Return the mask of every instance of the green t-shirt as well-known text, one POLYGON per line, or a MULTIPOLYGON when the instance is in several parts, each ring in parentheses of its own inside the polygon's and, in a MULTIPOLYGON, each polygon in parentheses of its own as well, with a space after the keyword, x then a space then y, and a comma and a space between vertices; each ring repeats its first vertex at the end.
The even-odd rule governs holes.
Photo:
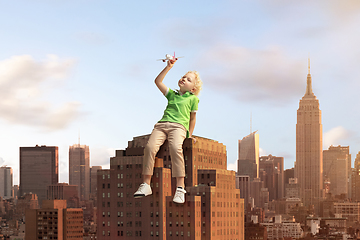
POLYGON ((165 97, 168 99, 168 104, 165 110, 162 119, 158 122, 172 122, 182 124, 188 132, 189 130, 190 112, 196 112, 198 109, 198 104, 199 100, 197 96, 190 92, 187 92, 182 95, 177 91, 173 91, 172 89, 168 89, 168 92, 165 97))

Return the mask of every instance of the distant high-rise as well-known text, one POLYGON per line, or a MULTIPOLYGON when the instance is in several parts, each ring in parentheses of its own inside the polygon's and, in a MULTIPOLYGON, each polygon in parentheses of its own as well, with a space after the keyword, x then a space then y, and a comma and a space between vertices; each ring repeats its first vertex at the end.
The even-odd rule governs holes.
POLYGON ((351 164, 351 156, 349 153, 349 147, 336 146, 330 146, 328 150, 323 150, 323 163, 324 181, 329 182, 330 186, 329 192, 333 195, 345 194, 347 197, 349 192, 348 190, 349 186, 348 182, 349 176, 349 167, 348 169, 349 161, 351 164))
POLYGON ((297 113, 296 136, 296 152, 295 175, 298 180, 300 191, 300 196, 305 206, 312 205, 318 206, 320 198, 323 198, 323 163, 322 140, 322 134, 321 111, 319 108, 319 102, 312 90, 312 79, 310 73, 310 63, 307 78, 307 85, 305 94, 300 101, 297 113))
POLYGON ((9 199, 13 197, 13 193, 12 189, 13 185, 13 171, 11 167, 7 167, 3 166, 5 167, 0 167, 0 197, 4 198, 5 199, 9 199))
POLYGON ((22 196, 26 193, 30 193, 37 194, 40 206, 43 199, 44 200, 47 199, 47 186, 58 183, 58 147, 54 146, 38 146, 33 147, 20 147, 20 190, 19 188, 20 195, 18 196, 22 196))
POLYGON ((102 169, 102 167, 100 166, 92 166, 90 169, 90 200, 94 200, 95 201, 94 204, 95 206, 97 203, 97 171, 102 169))
POLYGON ((280 199, 284 197, 284 158, 282 157, 278 157, 270 155, 266 156, 261 156, 259 159, 259 172, 263 172, 263 174, 259 174, 262 181, 264 182, 265 188, 268 188, 269 194, 269 199, 270 201, 280 199))
POLYGON ((66 183, 59 183, 52 185, 48 186, 48 200, 66 200, 67 208, 77 208, 79 207, 78 186, 74 185, 70 185, 66 183))
POLYGON ((352 172, 351 183, 352 181, 352 186, 351 197, 353 201, 360 201, 360 151, 359 151, 356 156, 354 164, 354 168, 352 172))
POLYGON ((247 207, 250 202, 250 176, 246 175, 237 175, 236 178, 236 188, 239 189, 240 189, 240 198, 243 198, 244 200, 245 208, 247 208, 247 207))
POLYGON ((89 150, 89 146, 77 144, 73 144, 75 145, 69 147, 69 185, 78 185, 79 196, 80 200, 89 200, 90 188, 90 167, 89 150))
POLYGON ((237 175, 246 175, 250 176, 251 181, 255 178, 257 178, 259 173, 259 134, 256 134, 257 131, 254 132, 248 135, 241 140, 239 140, 238 151, 238 168, 237 175))

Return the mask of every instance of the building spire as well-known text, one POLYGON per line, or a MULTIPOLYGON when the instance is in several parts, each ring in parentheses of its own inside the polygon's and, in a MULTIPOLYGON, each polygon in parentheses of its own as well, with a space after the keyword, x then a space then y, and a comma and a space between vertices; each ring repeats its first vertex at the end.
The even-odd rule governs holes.
POLYGON ((308 68, 307 83, 306 91, 305 95, 314 95, 312 89, 312 80, 310 72, 310 58, 308 58, 308 68))

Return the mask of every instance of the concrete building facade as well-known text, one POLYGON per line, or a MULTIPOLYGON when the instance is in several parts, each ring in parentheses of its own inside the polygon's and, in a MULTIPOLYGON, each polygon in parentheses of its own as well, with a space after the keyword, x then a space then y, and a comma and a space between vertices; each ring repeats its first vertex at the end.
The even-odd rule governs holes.
POLYGON ((75 209, 66 209, 66 200, 44 200, 41 209, 26 209, 26 222, 25 239, 30 240, 46 239, 69 240, 76 240, 83 239, 83 212, 81 208, 75 209))
POLYGON ((89 199, 94 201, 94 205, 96 206, 97 202, 97 171, 102 169, 102 166, 92 166, 90 169, 90 195, 89 199))
POLYGON ((259 174, 259 134, 256 133, 257 131, 254 132, 246 136, 241 140, 238 141, 238 169, 237 174, 240 175, 249 175, 251 182, 254 178, 258 178, 259 174))
POLYGON ((89 146, 77 144, 73 144, 75 145, 69 147, 69 185, 78 185, 78 194, 81 201, 89 200, 90 190, 90 161, 89 146))
POLYGON ((59 184, 55 184, 48 186, 47 197, 48 200, 66 200, 67 206, 67 208, 79 208, 79 205, 78 186, 74 185, 70 185, 66 183, 57 183, 59 184))
POLYGON ((259 159, 259 177, 264 183, 265 188, 267 188, 269 192, 269 201, 280 199, 284 197, 284 157, 278 157, 269 155, 267 156, 261 156, 259 159))
POLYGON ((13 190, 13 171, 11 167, 2 166, 4 167, 0 167, 0 197, 2 197, 4 199, 9 199, 14 197, 13 190))
POLYGON ((329 192, 333 195, 338 195, 345 194, 345 196, 349 197, 349 183, 350 177, 349 168, 349 164, 351 164, 351 155, 349 152, 349 147, 339 146, 330 146, 328 149, 323 151, 323 167, 324 181, 329 183, 329 192))
POLYGON ((360 201, 360 151, 359 151, 356 156, 354 164, 354 169, 352 170, 351 185, 352 190, 351 193, 351 199, 354 201, 360 201))
POLYGON ((321 111, 319 107, 319 102, 312 90, 312 79, 310 73, 310 63, 309 66, 309 71, 307 77, 307 85, 305 94, 300 101, 297 113, 296 136, 296 153, 295 172, 295 176, 298 180, 300 192, 300 197, 306 206, 313 205, 318 208, 320 201, 324 196, 323 187, 323 169, 322 134, 321 111))
POLYGON ((267 231, 267 236, 269 240, 276 239, 282 239, 287 238, 298 239, 303 237, 303 231, 301 227, 300 223, 295 222, 295 220, 291 221, 287 220, 286 221, 282 220, 282 219, 281 215, 277 215, 273 218, 276 220, 272 222, 262 223, 261 224, 261 225, 266 227, 267 231))
POLYGON ((250 201, 250 176, 246 175, 237 175, 236 178, 236 188, 240 190, 240 198, 244 199, 245 210, 250 201))
POLYGON ((186 172, 185 184, 187 192, 185 204, 174 204, 172 200, 175 189, 175 182, 171 177, 171 160, 169 156, 168 147, 166 141, 157 154, 154 171, 151 183, 153 194, 144 198, 134 199, 133 194, 142 181, 142 167, 144 147, 149 135, 134 137, 125 150, 116 150, 116 156, 110 159, 110 169, 98 170, 98 224, 97 239, 126 239, 130 238, 139 239, 232 239, 243 240, 244 235, 243 226, 243 201, 240 197, 240 192, 235 187, 235 172, 226 170, 226 149, 224 145, 213 140, 199 137, 195 143, 190 139, 184 140, 183 149, 186 172), (225 220, 226 224, 220 223, 225 220))
POLYGON ((32 193, 37 195, 40 206, 43 200, 47 199, 47 186, 58 183, 58 147, 54 146, 40 146, 36 145, 35 147, 20 147, 20 188, 19 186, 20 197, 27 193, 32 193))
POLYGON ((360 222, 360 202, 335 202, 334 205, 334 209, 335 215, 340 216, 344 218, 347 218, 348 223, 360 222))

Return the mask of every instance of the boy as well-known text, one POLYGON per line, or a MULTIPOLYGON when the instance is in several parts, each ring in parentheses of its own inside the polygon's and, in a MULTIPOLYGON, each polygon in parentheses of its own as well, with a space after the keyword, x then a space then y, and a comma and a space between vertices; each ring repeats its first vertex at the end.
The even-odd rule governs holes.
POLYGON ((185 203, 185 193, 186 193, 184 184, 185 172, 185 167, 182 148, 183 142, 186 137, 192 138, 192 134, 195 126, 199 100, 197 96, 200 92, 202 84, 198 72, 194 71, 189 71, 178 81, 179 91, 174 91, 169 88, 162 82, 168 72, 175 64, 176 60, 169 60, 166 67, 160 73, 155 80, 155 84, 168 100, 168 104, 165 110, 162 118, 154 127, 144 151, 143 170, 143 182, 134 194, 135 199, 153 194, 150 185, 154 166, 155 156, 159 149, 166 139, 169 141, 169 148, 172 164, 172 176, 176 178, 176 182, 177 186, 173 201, 177 203, 185 203))

